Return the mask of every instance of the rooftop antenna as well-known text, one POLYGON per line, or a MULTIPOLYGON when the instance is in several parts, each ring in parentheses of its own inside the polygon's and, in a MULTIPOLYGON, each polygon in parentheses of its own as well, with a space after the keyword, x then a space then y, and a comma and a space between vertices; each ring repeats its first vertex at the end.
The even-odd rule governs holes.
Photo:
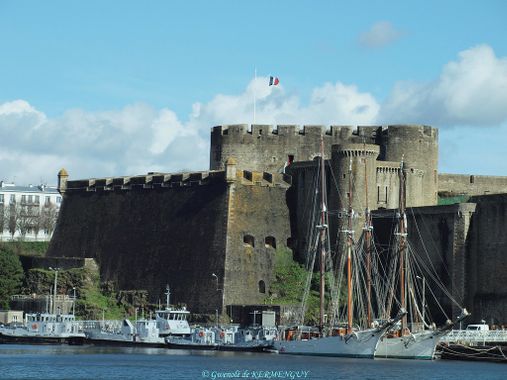
POLYGON ((166 292, 164 293, 166 296, 166 309, 169 309, 170 307, 170 296, 171 294, 169 285, 167 283, 166 288, 166 292))

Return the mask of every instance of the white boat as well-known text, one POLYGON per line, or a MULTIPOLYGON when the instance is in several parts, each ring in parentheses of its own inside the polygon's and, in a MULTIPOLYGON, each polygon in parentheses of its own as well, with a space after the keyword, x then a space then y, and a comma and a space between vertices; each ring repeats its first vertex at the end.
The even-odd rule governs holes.
POLYGON ((274 348, 274 342, 277 337, 277 331, 275 327, 255 327, 242 329, 237 326, 228 326, 230 327, 194 328, 191 335, 187 337, 170 336, 166 337, 167 348, 182 349, 215 350, 228 351, 267 352, 274 348))
MULTIPOLYGON (((441 282, 431 265, 426 265, 421 255, 416 254, 411 248, 407 236, 406 198, 405 187, 405 173, 404 164, 402 159, 399 172, 400 188, 397 231, 395 233, 396 248, 392 259, 390 287, 391 291, 387 303, 390 311, 394 297, 395 288, 397 287, 399 292, 399 304, 402 309, 408 308, 411 323, 409 324, 406 315, 401 320, 401 324, 392 329, 380 339, 375 354, 375 358, 422 359, 431 359, 435 358, 436 347, 440 339, 448 333, 452 326, 461 321, 470 314, 462 307, 462 312, 453 323, 448 318, 446 325, 441 328, 437 329, 434 323, 428 323, 425 313, 427 306, 425 294, 426 288, 426 276, 432 279, 434 285, 439 287, 455 305, 459 306, 441 282), (419 284, 418 279, 422 280, 422 288, 419 284)), ((436 297, 434 301, 438 303, 436 297)), ((442 307, 438 308, 443 311, 442 307)))
POLYGON ((141 346, 156 347, 165 347, 164 338, 159 336, 159 331, 156 320, 140 319, 133 323, 126 319, 122 321, 117 320, 109 321, 83 321, 83 330, 85 333, 87 342, 97 345, 141 346))
POLYGON ((378 341, 385 332, 386 328, 371 329, 354 331, 351 334, 310 339, 306 340, 280 341, 275 342, 275 347, 280 354, 306 355, 315 356, 333 356, 346 357, 373 358, 378 341))
POLYGON ((160 336, 177 335, 191 335, 191 330, 188 320, 190 313, 185 307, 179 308, 170 307, 170 289, 167 285, 166 292, 166 308, 155 311, 155 316, 160 336))
POLYGON ((17 343, 40 344, 82 344, 84 340, 85 335, 81 329, 79 323, 75 320, 75 316, 71 314, 30 313, 25 315, 25 323, 22 325, 4 326, 0 326, 0 343, 17 343))

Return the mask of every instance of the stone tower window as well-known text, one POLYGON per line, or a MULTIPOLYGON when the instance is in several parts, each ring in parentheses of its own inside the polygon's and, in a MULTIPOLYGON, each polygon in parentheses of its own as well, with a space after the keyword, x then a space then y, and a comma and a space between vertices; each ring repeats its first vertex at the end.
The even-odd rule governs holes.
POLYGON ((276 249, 276 241, 275 237, 271 236, 267 236, 265 239, 265 247, 267 248, 271 248, 276 249))
POLYGON ((254 247, 255 245, 255 238, 251 235, 247 234, 243 236, 243 241, 245 245, 245 246, 254 247))
POLYGON ((259 293, 263 293, 263 295, 266 291, 265 287, 265 283, 262 279, 260 282, 259 280, 258 287, 259 289, 259 293))
POLYGON ((470 184, 473 184, 474 183, 474 179, 475 179, 473 175, 471 175, 470 178, 470 184))

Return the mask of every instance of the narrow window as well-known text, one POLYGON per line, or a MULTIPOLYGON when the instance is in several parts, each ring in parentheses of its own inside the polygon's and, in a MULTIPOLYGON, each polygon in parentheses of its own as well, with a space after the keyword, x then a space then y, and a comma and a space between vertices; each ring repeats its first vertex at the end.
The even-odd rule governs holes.
POLYGON ((262 279, 261 281, 259 281, 258 285, 259 289, 259 293, 263 293, 263 295, 266 291, 265 290, 265 283, 262 279))
POLYGON ((470 184, 473 184, 474 183, 474 179, 475 179, 473 175, 471 175, 470 178, 470 184))
POLYGON ((288 155, 288 163, 287 161, 288 166, 292 164, 294 160, 294 155, 288 155))
POLYGON ((267 236, 265 239, 265 247, 267 248, 271 248, 276 249, 276 241, 275 237, 271 236, 267 236))
POLYGON ((245 246, 255 247, 255 240, 253 236, 251 235, 246 234, 243 239, 245 246))

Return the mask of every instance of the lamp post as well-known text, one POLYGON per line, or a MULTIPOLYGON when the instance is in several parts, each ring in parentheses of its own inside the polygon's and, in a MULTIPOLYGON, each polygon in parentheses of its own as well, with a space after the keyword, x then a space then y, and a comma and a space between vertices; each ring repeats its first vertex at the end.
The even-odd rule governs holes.
POLYGON ((60 268, 55 268, 49 267, 48 269, 55 272, 54 282, 53 295, 53 301, 52 314, 55 314, 56 310, 56 296, 57 288, 58 270, 59 272, 60 268))
MULTIPOLYGON (((222 309, 223 305, 223 289, 219 288, 219 277, 214 273, 212 273, 211 276, 215 278, 216 284, 216 291, 219 292, 220 290, 221 294, 221 299, 220 306, 222 309)), ((216 309, 216 322, 218 326, 218 309, 216 309)))
POLYGON ((76 295, 76 287, 74 287, 72 288, 73 292, 73 299, 72 310, 72 314, 75 315, 75 311, 76 295))

